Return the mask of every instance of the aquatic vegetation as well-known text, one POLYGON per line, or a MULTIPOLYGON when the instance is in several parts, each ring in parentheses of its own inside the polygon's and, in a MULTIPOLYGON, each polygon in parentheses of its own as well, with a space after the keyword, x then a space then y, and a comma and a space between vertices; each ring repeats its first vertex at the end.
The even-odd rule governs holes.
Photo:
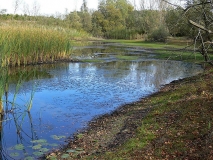
POLYGON ((47 140, 43 139, 38 139, 40 140, 34 140, 30 142, 32 143, 47 143, 47 140))
POLYGON ((17 144, 15 147, 16 150, 23 150, 24 148, 23 144, 17 144))
POLYGON ((62 136, 52 135, 51 137, 55 140, 59 140, 65 138, 66 138, 66 136, 62 136))
POLYGON ((0 49, 1 67, 10 65, 13 66, 17 66, 31 64, 43 63, 48 61, 53 62, 56 60, 66 59, 70 58, 71 50, 71 36, 77 33, 71 33, 71 31, 67 29, 59 28, 54 28, 41 26, 25 25, 0 25, 0 49))
MULTIPOLYGON (((17 144, 16 145, 9 148, 10 152, 11 150, 10 156, 13 157, 17 157, 21 155, 22 154, 21 152, 25 150, 26 151, 31 149, 34 151, 30 154, 26 154, 24 159, 26 160, 30 160, 35 158, 33 157, 39 157, 46 153, 51 149, 49 148, 45 148, 48 147, 57 147, 58 145, 59 144, 55 144, 47 143, 49 142, 45 139, 39 139, 30 141, 31 143, 31 145, 17 144)), ((65 138, 65 136, 56 136, 60 138, 55 140, 58 140, 62 138, 65 138)), ((62 155, 64 157, 67 155, 64 155, 66 154, 62 155)), ((72 151, 68 152, 68 153, 72 153, 70 152, 72 151)), ((57 135, 52 135, 55 136, 57 135)), ((74 151, 77 152, 79 151, 74 151)))
POLYGON ((70 155, 68 154, 64 154, 60 157, 63 158, 70 158, 70 155))
POLYGON ((36 156, 42 156, 43 154, 43 153, 39 151, 38 152, 34 152, 32 153, 36 156))
POLYGON ((13 153, 11 153, 10 156, 13 157, 18 157, 19 155, 19 153, 15 152, 13 153))
POLYGON ((41 149, 42 145, 40 144, 38 144, 34 146, 31 148, 35 150, 41 149))
POLYGON ((29 156, 25 158, 23 159, 25 160, 34 160, 34 158, 29 156))

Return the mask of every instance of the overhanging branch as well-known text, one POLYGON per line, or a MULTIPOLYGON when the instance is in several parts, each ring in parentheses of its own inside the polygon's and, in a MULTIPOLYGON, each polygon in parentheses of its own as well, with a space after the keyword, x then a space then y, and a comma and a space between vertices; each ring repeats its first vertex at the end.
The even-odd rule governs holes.
POLYGON ((189 6, 185 9, 185 12, 189 10, 191 8, 198 6, 207 4, 211 4, 213 2, 210 1, 206 1, 208 2, 203 2, 195 4, 193 4, 189 6))
POLYGON ((210 34, 212 34, 213 32, 210 30, 209 30, 203 26, 199 24, 198 24, 195 22, 191 20, 189 20, 189 23, 196 27, 209 33, 210 34))

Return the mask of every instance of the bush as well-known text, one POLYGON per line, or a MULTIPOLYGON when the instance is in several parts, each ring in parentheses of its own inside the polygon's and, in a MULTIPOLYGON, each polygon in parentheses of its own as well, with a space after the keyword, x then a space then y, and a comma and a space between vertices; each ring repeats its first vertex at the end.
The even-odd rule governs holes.
POLYGON ((160 27, 152 32, 148 37, 149 40, 152 41, 162 42, 166 42, 166 40, 169 34, 165 26, 160 26, 160 27))

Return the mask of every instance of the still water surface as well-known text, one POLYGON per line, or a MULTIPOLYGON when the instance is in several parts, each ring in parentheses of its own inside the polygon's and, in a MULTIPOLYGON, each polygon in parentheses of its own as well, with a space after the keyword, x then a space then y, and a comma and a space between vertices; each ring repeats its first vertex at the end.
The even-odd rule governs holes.
POLYGON ((57 148, 61 145, 65 144, 66 139, 79 130, 85 127, 88 122, 93 118, 112 111, 124 104, 136 101, 143 97, 151 94, 157 91, 163 85, 169 83, 174 80, 195 75, 202 72, 202 68, 198 65, 174 61, 160 61, 154 59, 154 55, 142 49, 133 48, 113 47, 109 45, 89 46, 85 48, 79 48, 75 50, 77 58, 90 59, 94 58, 101 61, 95 63, 89 62, 62 63, 51 65, 41 65, 30 67, 20 68, 10 72, 14 74, 10 78, 9 93, 4 96, 4 105, 7 109, 7 112, 3 118, 1 136, 1 153, 2 159, 30 159, 38 157, 52 149, 57 148), (131 56, 129 60, 120 58, 116 55, 131 56), (32 99, 32 108, 29 113, 26 111, 30 103, 32 99), (80 51, 83 56, 77 56, 80 51))

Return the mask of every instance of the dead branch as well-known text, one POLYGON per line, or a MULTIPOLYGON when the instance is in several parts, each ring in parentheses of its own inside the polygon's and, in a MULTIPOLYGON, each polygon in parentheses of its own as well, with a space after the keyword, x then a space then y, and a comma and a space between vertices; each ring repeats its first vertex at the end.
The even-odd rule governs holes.
POLYGON ((191 20, 189 20, 189 23, 198 28, 202 30, 206 31, 210 34, 212 34, 213 32, 210 30, 209 30, 203 26, 199 24, 198 24, 195 22, 191 20))

